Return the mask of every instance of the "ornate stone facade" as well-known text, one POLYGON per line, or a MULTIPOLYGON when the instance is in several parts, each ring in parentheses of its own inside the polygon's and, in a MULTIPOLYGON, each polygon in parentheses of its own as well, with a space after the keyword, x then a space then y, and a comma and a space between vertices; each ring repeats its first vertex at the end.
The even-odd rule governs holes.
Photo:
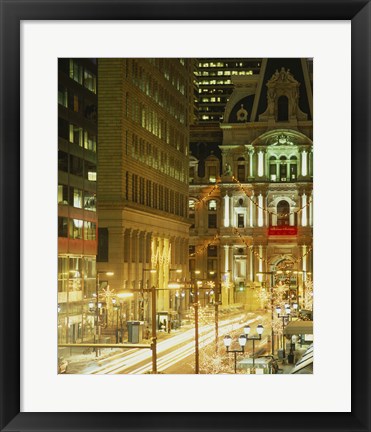
POLYGON ((312 274, 313 180, 312 103, 311 87, 303 60, 283 62, 282 67, 271 72, 278 60, 274 62, 264 60, 259 76, 238 77, 235 82, 236 86, 225 108, 224 122, 220 124, 223 135, 219 176, 211 178, 209 168, 216 163, 212 157, 205 159, 204 177, 198 177, 198 161, 194 156, 191 160, 193 179, 190 185, 190 213, 193 223, 190 234, 190 269, 202 269, 204 278, 214 279, 220 288, 222 304, 242 303, 248 311, 263 307, 255 291, 270 283, 269 273, 282 269, 290 273, 291 289, 299 303, 303 296, 304 282, 312 274), (298 73, 304 82, 299 82, 298 73))

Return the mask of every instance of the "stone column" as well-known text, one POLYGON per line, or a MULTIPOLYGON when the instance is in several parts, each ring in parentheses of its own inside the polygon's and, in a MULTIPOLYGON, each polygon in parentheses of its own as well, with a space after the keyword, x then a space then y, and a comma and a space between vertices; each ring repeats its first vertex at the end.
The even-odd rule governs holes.
POLYGON ((253 194, 253 190, 251 190, 251 195, 249 200, 248 198, 249 206, 249 225, 250 227, 254 227, 254 209, 255 207, 253 203, 254 196, 253 194))
POLYGON ((231 196, 229 201, 230 207, 229 207, 230 225, 228 226, 232 227, 235 227, 234 218, 235 217, 234 212, 234 195, 232 192, 232 196, 231 196))
POLYGON ((253 179, 254 177, 254 150, 252 149, 250 150, 249 151, 249 179, 253 179))
POLYGON ((229 227, 230 225, 230 215, 229 217, 230 206, 229 202, 230 198, 227 192, 226 194, 223 198, 223 223, 224 227, 229 227))
POLYGON ((258 227, 263 227, 264 225, 264 216, 263 205, 264 207, 263 200, 263 195, 260 193, 259 192, 258 199, 258 206, 257 211, 258 209, 258 227))
POLYGON ((306 191, 304 191, 301 197, 301 202, 302 210, 301 212, 302 216, 301 221, 301 225, 302 227, 306 227, 308 224, 308 220, 307 215, 308 213, 307 208, 308 210, 307 201, 307 196, 305 192, 306 191))
POLYGON ((309 195, 308 200, 309 198, 309 226, 312 227, 313 227, 313 192, 309 195))

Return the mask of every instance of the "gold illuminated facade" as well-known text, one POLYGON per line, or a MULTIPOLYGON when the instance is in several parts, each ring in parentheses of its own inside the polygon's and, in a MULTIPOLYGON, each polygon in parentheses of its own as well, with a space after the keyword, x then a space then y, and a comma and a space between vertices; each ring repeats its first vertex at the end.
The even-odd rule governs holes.
MULTIPOLYGON (((222 305, 241 304, 249 311, 263 308, 262 296, 258 292, 280 282, 287 284, 290 297, 303 305, 305 294, 305 282, 312 278, 313 192, 313 116, 311 70, 306 59, 262 59, 260 74, 246 74, 232 77, 233 91, 224 107, 223 120, 220 124, 221 141, 218 155, 211 151, 205 159, 201 160, 194 155, 190 156, 190 189, 189 212, 192 223, 190 234, 190 269, 203 268, 203 277, 214 279, 220 288, 222 305)), ((206 150, 211 139, 203 145, 206 150)))
POLYGON ((183 305, 175 304, 176 300, 168 291, 169 281, 178 278, 186 278, 188 266, 188 248, 189 226, 187 217, 188 209, 188 164, 190 100, 193 87, 190 61, 182 59, 98 59, 99 78, 98 115, 99 120, 98 187, 99 239, 98 271, 111 271, 115 273, 109 280, 110 289, 119 297, 125 299, 124 319, 146 320, 150 315, 147 295, 138 294, 137 290, 155 285, 158 289, 157 311, 177 310, 183 305))

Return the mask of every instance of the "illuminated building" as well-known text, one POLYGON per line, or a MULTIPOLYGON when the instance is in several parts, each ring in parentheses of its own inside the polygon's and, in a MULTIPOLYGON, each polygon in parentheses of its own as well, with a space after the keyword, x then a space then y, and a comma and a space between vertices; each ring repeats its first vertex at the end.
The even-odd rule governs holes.
POLYGON ((92 336, 94 325, 94 317, 89 313, 88 302, 95 290, 97 240, 96 189, 97 114, 96 75, 96 63, 88 59, 59 59, 58 64, 58 338, 59 342, 80 342, 92 336))
POLYGON ((100 271, 114 271, 114 276, 108 282, 117 295, 134 289, 132 300, 127 301, 125 319, 146 319, 149 315, 147 296, 138 294, 135 290, 156 286, 158 290, 158 311, 168 311, 182 307, 176 303, 175 293, 169 295, 168 284, 175 276, 171 269, 182 270, 181 278, 186 278, 188 263, 188 246, 189 226, 187 218, 188 194, 188 160, 190 93, 193 87, 190 61, 182 59, 98 59, 99 81, 99 123, 98 184, 99 242, 98 267, 100 271), (151 273, 149 269, 154 269, 157 273, 151 273))
MULTIPOLYGON (((222 304, 240 303, 253 311, 261 306, 254 291, 264 283, 268 287, 270 283, 266 276, 257 274, 284 270, 290 272, 290 286, 292 297, 300 301, 304 294, 303 280, 312 275, 313 180, 313 141, 311 72, 307 59, 263 59, 259 75, 244 74, 232 77, 234 88, 224 108, 223 120, 220 124, 222 140, 219 146, 220 158, 211 149, 202 167, 196 155, 190 155, 190 186, 189 213, 193 224, 190 231, 190 268, 203 268, 204 276, 221 282, 222 304)), ((279 282, 279 276, 275 274, 275 283, 279 282)))
POLYGON ((218 123, 223 120, 224 110, 226 104, 233 90, 232 80, 237 76, 247 76, 259 74, 261 63, 261 59, 223 58, 203 58, 196 60, 195 73, 195 79, 198 92, 197 96, 198 114, 197 123, 218 123))

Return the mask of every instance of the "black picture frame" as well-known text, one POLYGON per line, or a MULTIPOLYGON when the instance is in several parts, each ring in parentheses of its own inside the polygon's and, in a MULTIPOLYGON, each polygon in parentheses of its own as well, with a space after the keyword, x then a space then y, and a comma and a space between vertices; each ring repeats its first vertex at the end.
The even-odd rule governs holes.
MULTIPOLYGON (((370 53, 371 3, 365 0, 209 0, 181 0, 170 2, 162 0, 95 0, 66 1, 52 0, 1 0, 1 89, 1 119, 0 176, 1 196, 0 237, 1 241, 0 256, 1 295, 0 300, 0 398, 0 431, 120 431, 252 431, 276 431, 280 430, 311 431, 370 431, 370 321, 369 316, 370 306, 370 129, 371 99, 370 95, 371 73, 370 53), (20 27, 21 20, 97 20, 123 19, 245 20, 351 20, 352 54, 352 135, 352 174, 351 197, 352 219, 352 301, 352 408, 350 413, 183 413, 77 413, 20 413, 20 238, 20 27)), ((247 390, 246 397, 254 397, 247 390)), ((336 353, 341 356, 341 346, 336 353)))

